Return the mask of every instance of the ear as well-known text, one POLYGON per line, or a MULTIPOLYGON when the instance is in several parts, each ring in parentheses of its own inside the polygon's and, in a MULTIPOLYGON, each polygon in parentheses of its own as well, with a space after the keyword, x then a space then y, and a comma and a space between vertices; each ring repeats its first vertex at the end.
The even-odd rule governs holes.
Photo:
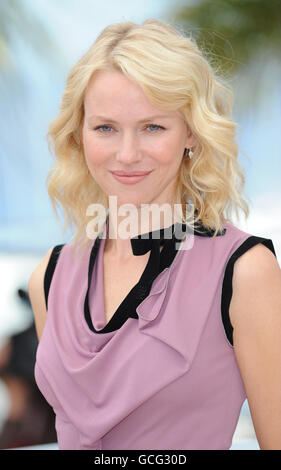
POLYGON ((188 126, 187 127, 187 135, 185 147, 188 148, 196 146, 197 142, 197 140, 192 133, 188 126))
POLYGON ((83 133, 82 135, 83 131, 83 124, 84 120, 83 118, 79 126, 79 132, 80 142, 83 142, 83 133))

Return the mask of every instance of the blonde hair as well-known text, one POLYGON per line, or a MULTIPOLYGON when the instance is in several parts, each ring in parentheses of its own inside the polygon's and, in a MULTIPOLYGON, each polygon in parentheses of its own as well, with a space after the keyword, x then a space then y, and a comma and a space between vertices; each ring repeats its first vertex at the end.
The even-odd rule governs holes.
POLYGON ((85 232, 86 226, 89 221, 86 212, 87 207, 94 202, 108 208, 108 201, 107 197, 92 177, 86 164, 79 130, 84 118, 84 96, 91 78, 100 70, 117 70, 138 83, 152 103, 167 110, 180 110, 184 117, 197 142, 192 159, 182 158, 177 180, 175 199, 185 205, 188 198, 194 210, 188 215, 183 214, 183 222, 193 226, 198 222, 213 230, 216 237, 226 221, 231 223, 231 213, 233 206, 239 219, 238 207, 242 208, 247 218, 249 214, 248 203, 240 196, 246 180, 238 163, 238 146, 236 140, 236 124, 232 119, 232 109, 233 93, 222 77, 218 77, 216 72, 197 45, 194 39, 179 28, 155 19, 146 19, 141 25, 128 21, 112 24, 103 30, 89 49, 71 69, 68 76, 60 107, 60 112, 50 124, 47 136, 49 148, 55 155, 56 159, 47 177, 48 191, 56 216, 58 203, 62 205, 64 212, 64 229, 74 223, 76 227, 74 238, 74 247, 81 241, 81 249, 90 242, 85 232))

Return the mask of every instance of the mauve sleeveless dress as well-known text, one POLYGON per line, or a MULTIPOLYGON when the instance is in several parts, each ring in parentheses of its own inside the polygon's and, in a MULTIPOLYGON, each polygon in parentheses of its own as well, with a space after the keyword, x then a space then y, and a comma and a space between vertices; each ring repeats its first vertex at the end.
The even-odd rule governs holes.
MULTIPOLYGON (((222 235, 215 237, 187 234, 183 239, 179 249, 153 278, 153 283, 142 283, 135 295, 139 297, 138 305, 134 306, 134 295, 115 318, 107 332, 104 311, 103 272, 103 253, 105 238, 97 238, 78 261, 74 257, 71 243, 61 244, 49 289, 47 319, 36 354, 35 377, 38 387, 56 414, 56 427, 59 449, 191 449, 229 449, 246 394, 235 356, 232 341, 232 327, 229 320, 228 309, 232 293, 232 277, 235 260, 254 245, 261 242, 276 255, 271 240, 246 233, 227 221, 222 235)), ((142 254, 136 242, 134 254, 142 254)), ((155 245, 150 245, 151 253, 156 256, 155 245)), ((167 260, 170 253, 166 250, 167 260)))

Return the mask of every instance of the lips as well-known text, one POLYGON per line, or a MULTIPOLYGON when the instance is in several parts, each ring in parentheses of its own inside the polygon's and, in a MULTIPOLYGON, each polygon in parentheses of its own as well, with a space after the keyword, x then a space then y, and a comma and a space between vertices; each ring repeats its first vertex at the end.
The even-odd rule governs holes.
POLYGON ((139 171, 133 172, 115 171, 110 172, 117 176, 124 176, 128 177, 139 176, 143 176, 147 175, 152 172, 150 171, 145 171, 147 172, 139 171))
POLYGON ((147 178, 151 172, 130 172, 132 173, 117 171, 119 172, 111 172, 114 179, 118 181, 119 183, 127 185, 131 185, 139 183, 147 178))

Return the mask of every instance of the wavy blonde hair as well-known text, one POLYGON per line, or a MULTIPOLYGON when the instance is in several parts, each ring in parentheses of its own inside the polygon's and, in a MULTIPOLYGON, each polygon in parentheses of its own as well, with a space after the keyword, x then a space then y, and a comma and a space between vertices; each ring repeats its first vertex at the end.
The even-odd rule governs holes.
POLYGON ((242 208, 247 218, 249 214, 248 203, 240 196, 246 180, 238 163, 238 146, 236 140, 236 124, 232 118, 233 92, 222 77, 218 76, 216 70, 198 47, 195 40, 179 28, 155 19, 146 19, 141 25, 128 21, 112 24, 103 30, 89 49, 71 69, 68 75, 59 113, 51 123, 47 135, 49 150, 55 154, 55 161, 47 177, 48 191, 56 216, 58 203, 62 205, 64 213, 64 229, 75 223, 74 246, 80 244, 82 248, 90 242, 85 230, 89 221, 85 211, 91 203, 99 203, 108 209, 108 199, 91 175, 87 166, 83 152, 80 130, 84 117, 84 96, 91 78, 100 70, 117 70, 138 83, 152 103, 167 110, 180 110, 197 141, 192 159, 182 158, 177 178, 175 200, 180 201, 186 207, 187 197, 194 210, 188 214, 183 210, 183 222, 193 227, 198 223, 214 231, 213 237, 217 235, 226 221, 232 223, 231 216, 233 206, 239 219, 238 207, 242 208))

